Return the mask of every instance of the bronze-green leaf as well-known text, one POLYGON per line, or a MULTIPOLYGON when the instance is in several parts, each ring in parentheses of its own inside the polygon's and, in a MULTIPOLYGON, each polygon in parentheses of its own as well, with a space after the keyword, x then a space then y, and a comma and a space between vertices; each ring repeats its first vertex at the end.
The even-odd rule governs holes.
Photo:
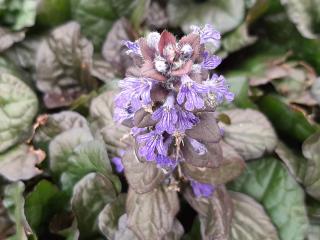
POLYGON ((277 137, 274 130, 272 126, 265 116, 259 112, 254 110, 248 109, 244 110, 239 109, 235 109, 223 112, 229 116, 231 120, 231 125, 223 125, 224 133, 223 137, 224 141, 235 149, 241 156, 247 160, 257 158, 262 156, 263 154, 268 153, 273 151, 276 145, 277 141, 277 137))
POLYGON ((235 192, 229 192, 233 203, 234 209, 234 215, 232 221, 231 235, 233 240, 255 240, 259 239, 272 240, 279 240, 277 231, 270 218, 267 214, 262 206, 252 198, 247 195, 241 193, 235 192))
POLYGON ((126 205, 128 218, 128 225, 131 230, 141 239, 147 240, 150 239, 160 239, 170 232, 174 223, 175 216, 179 210, 179 202, 177 192, 164 187, 159 187, 149 192, 142 194, 137 193, 131 188, 129 188, 128 196, 126 205))
POLYGON ((199 217, 201 226, 201 231, 202 239, 216 239, 218 240, 229 239, 232 217, 232 203, 227 191, 224 185, 216 186, 214 194, 209 198, 199 197, 201 198, 196 198, 189 187, 184 191, 184 196, 189 204, 199 213, 199 217))
POLYGON ((27 139, 28 138, 28 134, 31 130, 31 125, 36 114, 38 110, 38 101, 36 96, 32 90, 26 84, 16 77, 10 74, 6 73, 0 73, 0 120, 1 124, 0 131, 0 153, 6 150, 17 143, 27 139))
POLYGON ((116 197, 116 192, 114 187, 112 183, 109 179, 98 173, 89 173, 76 184, 74 188, 73 195, 71 201, 72 209, 76 216, 79 230, 80 230, 80 239, 92 239, 96 236, 99 236, 98 231, 98 215, 102 210, 105 205, 112 202, 116 197))
POLYGON ((181 167, 182 171, 186 176, 190 177, 195 180, 200 182, 214 184, 212 185, 223 184, 232 180, 241 174, 245 167, 245 164, 241 156, 231 147, 223 142, 219 144, 221 144, 223 155, 223 159, 221 163, 217 166, 212 168, 206 167, 197 167, 190 164, 186 162, 181 162, 181 167))
POLYGON ((318 132, 308 138, 303 144, 302 148, 304 157, 308 160, 307 165, 304 181, 304 184, 306 187, 307 192, 315 198, 319 200, 320 198, 320 133, 318 132))
POLYGON ((165 175, 163 171, 156 166, 153 162, 143 162, 139 160, 132 146, 128 149, 123 157, 123 163, 125 170, 125 175, 129 184, 136 192, 141 193, 145 193, 151 191, 157 187, 158 187, 161 182, 165 179, 165 175))

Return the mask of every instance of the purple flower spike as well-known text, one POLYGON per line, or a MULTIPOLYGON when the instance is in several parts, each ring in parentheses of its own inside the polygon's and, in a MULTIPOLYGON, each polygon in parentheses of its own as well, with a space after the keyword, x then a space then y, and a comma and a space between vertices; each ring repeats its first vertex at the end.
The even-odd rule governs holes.
POLYGON ((127 41, 123 41, 123 44, 129 49, 126 52, 128 55, 132 53, 137 55, 141 55, 141 53, 139 45, 137 42, 138 41, 132 42, 128 40, 127 41))
POLYGON ((164 155, 168 154, 164 146, 162 133, 158 131, 151 131, 151 132, 141 135, 137 136, 137 141, 140 145, 139 150, 140 157, 141 156, 145 157, 147 161, 155 161, 158 154, 164 155), (156 153, 157 150, 157 155, 156 153))
POLYGON ((177 102, 182 105, 186 98, 185 106, 184 104, 186 110, 191 111, 195 109, 200 109, 204 107, 204 102, 203 97, 202 95, 207 93, 209 92, 209 88, 192 80, 189 76, 185 75, 184 74, 181 78, 181 83, 182 83, 177 96, 177 102))
MULTIPOLYGON (((201 27, 193 26, 193 32, 179 39, 173 34, 165 30, 161 34, 157 32, 152 32, 134 42, 128 41, 123 42, 128 49, 127 53, 133 58, 135 65, 128 69, 125 79, 119 81, 120 92, 115 99, 114 106, 114 119, 131 128, 130 134, 134 141, 126 139, 125 143, 143 162, 147 162, 165 173, 165 180, 158 184, 165 184, 177 190, 179 180, 188 179, 196 197, 209 197, 213 195, 216 186, 196 181, 194 179, 200 180, 195 176, 191 179, 186 171, 177 171, 180 163, 184 161, 199 168, 201 163, 196 162, 206 160, 210 155, 209 142, 219 133, 223 134, 223 129, 217 129, 214 111, 222 101, 230 101, 234 98, 223 76, 215 75, 211 77, 211 70, 216 69, 222 60, 219 56, 213 54, 213 47, 216 51, 220 44, 221 35, 209 23, 201 27), (171 180, 171 174, 181 175, 178 182, 171 180), (209 135, 205 133, 207 129, 215 131, 209 135), (207 110, 211 113, 203 113, 207 110)), ((112 159, 118 171, 122 171, 121 154, 119 158, 112 159)), ((221 148, 212 148, 212 152, 218 159, 222 159, 221 148)), ((133 183, 127 173, 129 185, 133 183)), ((209 167, 213 164, 217 168, 215 160, 209 167)))
POLYGON ((183 133, 186 131, 184 130, 190 129, 194 126, 199 122, 199 118, 194 115, 193 113, 186 111, 184 111, 181 107, 177 106, 176 108, 177 110, 177 118, 176 127, 176 131, 183 133))
POLYGON ((191 180, 191 185, 194 193, 197 198, 202 197, 208 197, 212 196, 213 193, 215 189, 216 188, 212 185, 208 184, 195 181, 196 180, 191 180))
POLYGON ((111 160, 112 162, 115 166, 117 172, 119 173, 123 172, 124 168, 122 161, 123 160, 119 157, 113 157, 111 160))
POLYGON ((165 131, 169 133, 173 133, 175 129, 174 125, 177 121, 178 116, 176 110, 174 106, 175 99, 173 95, 171 93, 167 98, 164 104, 155 111, 152 116, 153 120, 159 121, 156 125, 156 129, 160 131, 165 131))
POLYGON ((158 155, 156 158, 156 162, 158 167, 165 169, 168 169, 173 170, 177 165, 177 161, 166 156, 162 155, 158 155))
POLYGON ((209 53, 208 52, 204 52, 203 55, 204 60, 203 61, 201 64, 201 67, 205 69, 210 70, 215 69, 222 61, 222 60, 219 56, 215 55, 209 55, 209 53))
POLYGON ((215 74, 211 77, 212 78, 205 81, 204 80, 204 84, 210 88, 210 93, 211 91, 214 95, 215 93, 216 100, 218 103, 222 103, 225 99, 228 103, 229 102, 233 101, 234 97, 234 93, 230 92, 229 87, 225 79, 222 75, 219 76, 215 74))
POLYGON ((209 24, 207 24, 201 29, 200 27, 196 26, 191 26, 191 29, 194 31, 192 32, 200 35, 200 43, 202 44, 206 43, 211 42, 215 45, 218 46, 220 43, 221 36, 220 32, 219 32, 213 28, 213 26, 209 24))

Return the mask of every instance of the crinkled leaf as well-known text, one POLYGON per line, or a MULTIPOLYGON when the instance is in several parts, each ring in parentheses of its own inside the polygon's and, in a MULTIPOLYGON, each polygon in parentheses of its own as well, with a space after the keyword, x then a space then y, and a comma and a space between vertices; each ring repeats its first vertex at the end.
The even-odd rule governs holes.
POLYGON ((152 119, 152 115, 150 112, 144 111, 146 110, 142 108, 138 110, 137 110, 134 115, 133 122, 134 126, 138 127, 139 128, 152 127, 156 125, 157 121, 152 119))
POLYGON ((199 182, 208 183, 214 185, 223 184, 232 180, 237 177, 241 174, 245 167, 244 161, 240 155, 231 147, 223 142, 221 142, 222 151, 223 155, 223 159, 218 166, 214 167, 197 167, 192 165, 185 162, 181 162, 181 169, 184 175, 193 179, 199 182))
POLYGON ((95 80, 91 75, 93 48, 92 44, 85 38, 80 35, 80 25, 75 22, 70 22, 53 30, 48 38, 43 40, 38 48, 36 55, 36 79, 37 87, 45 94, 44 99, 46 106, 52 108, 64 106, 68 106, 73 100, 79 96, 80 92, 91 89, 96 85, 95 80))
POLYGON ((284 240, 290 239, 295 240, 302 240, 306 237, 308 225, 308 222, 306 210, 304 202, 304 193, 303 191, 279 160, 270 157, 247 163, 247 170, 230 186, 232 190, 245 193, 252 197, 263 205, 268 214, 278 230, 280 238, 284 240))
POLYGON ((129 184, 136 192, 141 193, 145 193, 153 190, 159 186, 161 182, 165 179, 165 175, 163 171, 159 168, 152 162, 143 162, 139 160, 138 156, 137 156, 133 147, 131 147, 126 149, 125 155, 123 156, 122 161, 124 166, 126 178, 129 184))
POLYGON ((156 29, 165 28, 168 24, 169 19, 168 18, 166 10, 162 5, 157 2, 151 1, 139 1, 145 3, 145 5, 151 4, 149 5, 151 6, 144 6, 144 8, 140 8, 140 13, 137 10, 137 19, 139 15, 140 19, 135 21, 139 23, 134 26, 136 26, 145 19, 141 18, 143 17, 147 18, 145 20, 146 23, 151 29, 156 28, 156 29), (144 12, 144 14, 140 14, 143 12, 144 12))
POLYGON ((111 179, 118 192, 122 188, 118 177, 112 174, 112 168, 103 142, 98 140, 92 140, 92 135, 83 129, 74 128, 59 135, 53 139, 49 146, 49 151, 51 162, 51 170, 55 173, 53 174, 61 175, 60 179, 64 189, 70 191, 75 183, 88 173, 91 172, 98 172, 111 179))
POLYGON ((313 39, 318 38, 320 33, 318 28, 320 21, 319 14, 320 16, 320 2, 317 0, 307 0, 303 1, 295 0, 281 0, 281 2, 284 6, 290 19, 296 26, 299 31, 304 37, 313 39))
POLYGON ((205 112, 200 114, 199 113, 200 122, 195 126, 191 129, 186 130, 186 135, 199 141, 208 143, 217 142, 221 139, 220 129, 219 129, 214 113, 211 113, 205 112))
POLYGON ((33 141, 37 143, 47 143, 51 140, 57 135, 65 131, 75 128, 79 128, 79 132, 82 127, 85 131, 90 131, 90 129, 87 121, 83 116, 76 112, 70 111, 61 111, 61 112, 44 116, 42 117, 47 118, 47 119, 44 125, 42 125, 38 128, 34 137, 33 141))
POLYGON ((305 177, 307 165, 307 160, 298 152, 284 144, 283 142, 279 141, 275 150, 276 153, 283 162, 284 162, 288 169, 291 174, 295 177, 298 182, 303 183, 305 177))
POLYGON ((169 1, 167 9, 169 18, 169 23, 174 26, 181 26, 184 32, 190 32, 190 25, 200 25, 202 26, 208 23, 212 24, 216 29, 223 33, 227 32, 233 29, 239 25, 244 18, 245 10, 244 0, 231 0, 227 1, 221 0, 210 0, 203 3, 196 3, 191 0, 185 1, 177 0, 169 1))
POLYGON ((178 197, 176 191, 163 187, 159 187, 149 192, 142 194, 136 193, 131 187, 129 189, 126 206, 128 218, 127 222, 128 226, 139 238, 144 239, 160 239, 170 232, 174 223, 175 216, 179 210, 179 202, 178 197))
POLYGON ((88 130, 84 130, 80 128, 74 128, 64 132, 56 136, 50 143, 49 147, 50 167, 51 171, 56 175, 62 174, 68 167, 68 158, 72 155, 75 148, 82 143, 94 140, 91 134, 88 130))
POLYGON ((9 217, 7 211, 3 205, 2 201, 0 201, 0 239, 5 239, 10 236, 14 234, 15 232, 15 226, 13 222, 9 217))
POLYGON ((108 62, 99 57, 95 57, 93 60, 92 68, 91 73, 93 76, 103 81, 107 84, 110 84, 110 81, 114 80, 116 77, 116 72, 113 66, 108 62))
POLYGON ((71 10, 73 19, 74 19, 80 23, 86 36, 92 40, 94 44, 97 49, 101 48, 102 43, 106 35, 111 28, 115 20, 124 15, 130 12, 134 1, 124 0, 99 0, 95 1, 87 0, 71 0, 71 10))
POLYGON ((184 196, 189 204, 199 213, 199 217, 201 226, 201 231, 202 239, 215 239, 219 240, 228 239, 230 231, 232 218, 232 203, 227 191, 223 185, 221 186, 216 186, 214 194, 209 198, 199 197, 201 198, 196 198, 192 192, 193 191, 189 188, 184 192, 184 196))
MULTIPOLYGON (((237 72, 232 72, 227 75, 226 77, 230 86, 230 91, 235 94, 235 98, 233 102, 237 107, 244 108, 251 108, 255 109, 256 107, 255 105, 249 97, 249 80, 245 75, 243 72, 239 72, 235 71, 237 72)), ((226 107, 226 108, 231 105, 229 103, 226 107)))
POLYGON ((297 61, 286 61, 290 53, 284 56, 278 54, 272 55, 258 55, 252 58, 244 64, 245 73, 250 80, 250 85, 255 86, 263 85, 269 83, 271 83, 279 94, 285 97, 284 100, 289 103, 296 103, 311 106, 315 105, 317 103, 310 91, 310 88, 316 78, 316 73, 312 67, 303 61, 295 62, 297 61))
POLYGON ((34 71, 35 67, 35 57, 36 51, 38 47, 44 36, 42 35, 39 35, 35 36, 27 36, 23 41, 16 44, 9 49, 5 52, 6 57, 20 67, 27 70, 34 71))
POLYGON ((223 157, 222 155, 222 151, 221 147, 219 143, 215 143, 203 144, 205 150, 204 152, 200 152, 196 149, 193 146, 188 138, 185 138, 182 146, 181 149, 183 156, 186 162, 198 167, 215 167, 219 166, 220 162, 221 162, 223 157))
POLYGON ((132 67, 133 63, 133 58, 125 52, 129 49, 124 45, 123 41, 130 40, 134 40, 136 34, 133 30, 131 25, 129 21, 124 18, 121 18, 114 23, 110 31, 107 35, 106 39, 103 45, 102 52, 104 59, 109 63, 110 63, 113 68, 112 70, 116 73, 123 75, 125 74, 127 68, 132 67))
POLYGON ((304 185, 306 186, 306 190, 310 195, 319 200, 320 198, 320 133, 315 133, 315 134, 311 136, 303 143, 302 148, 303 153, 304 157, 308 160, 306 168, 306 171, 304 181, 304 185))
POLYGON ((26 79, 22 78, 23 74, 21 74, 26 72, 21 71, 21 69, 16 66, 15 61, 9 61, 11 60, 4 56, 2 57, 1 55, 0 60, 0 72, 3 73, 7 73, 17 77, 17 78, 21 79, 25 82, 26 79))
POLYGON ((34 148, 25 144, 22 144, 15 147, 0 155, 0 174, 6 178, 11 181, 26 180, 31 178, 42 173, 42 171, 36 166, 39 164, 45 159, 45 153, 40 150, 34 150, 34 148))
POLYGON ((257 86, 271 83, 275 88, 278 93, 285 97, 285 100, 289 103, 297 103, 311 106, 316 104, 316 102, 311 95, 309 90, 316 77, 316 73, 312 67, 303 61, 288 61, 288 57, 293 54, 289 51, 287 54, 271 53, 258 54, 245 61, 241 68, 241 73, 248 78, 249 78, 251 86, 257 86))
POLYGON ((90 169, 98 171, 105 174, 112 171, 112 169, 104 144, 100 141, 96 140, 94 141, 90 141, 81 144, 77 146, 74 150, 75 155, 68 159, 71 164, 69 168, 71 172, 75 171, 79 174, 81 171, 80 169, 87 171, 90 169))
POLYGON ((314 82, 312 86, 311 93, 312 91, 312 95, 317 101, 319 105, 320 103, 320 78, 317 78, 314 82))
POLYGON ((235 192, 229 192, 233 203, 234 209, 234 215, 232 221, 231 235, 233 240, 255 240, 260 239, 273 240, 277 240, 279 239, 277 231, 270 218, 267 214, 262 206, 252 198, 247 195, 241 193, 235 192))
POLYGON ((173 223, 171 231, 164 237, 164 240, 180 240, 184 233, 184 229, 181 223, 176 219, 175 219, 173 223))
POLYGON ((26 27, 30 27, 34 25, 36 16, 36 10, 38 2, 37 0, 11 0, 9 1, 2 1, 1 3, 0 14, 0 20, 3 24, 8 26, 13 30, 17 31, 22 29, 26 27))
POLYGON ((92 100, 90 107, 90 115, 92 119, 97 125, 97 130, 102 136, 107 148, 110 157, 118 156, 120 150, 125 150, 128 146, 128 141, 124 139, 129 135, 130 129, 120 124, 116 124, 113 119, 113 106, 114 98, 117 92, 115 91, 107 91, 92 100))
MULTIPOLYGON (((113 239, 116 240, 122 240, 127 239, 134 240, 138 240, 138 238, 134 232, 127 226, 127 214, 123 214, 119 219, 118 224, 118 230, 116 231, 113 239)), ((183 227, 177 219, 175 219, 173 224, 172 229, 167 235, 162 238, 165 240, 180 240, 184 232, 183 227)))
POLYGON ((120 194, 114 201, 106 205, 100 213, 98 223, 100 231, 109 239, 114 239, 115 234, 118 229, 118 221, 121 216, 125 213, 125 209, 126 195, 124 194, 120 194))
POLYGON ((25 214, 28 221, 33 230, 37 232, 40 236, 44 228, 48 226, 51 219, 56 212, 62 211, 67 203, 67 199, 63 193, 59 191, 59 189, 54 185, 46 180, 41 180, 34 188, 32 192, 27 195, 25 201, 25 214))
POLYGON ((25 35, 25 32, 23 31, 18 32, 14 32, 6 28, 2 27, 0 27, 0 52, 2 52, 10 47, 15 43, 20 41, 24 39, 25 35))
POLYGON ((236 109, 230 110, 223 112, 230 117, 231 121, 231 125, 223 125, 224 133, 223 137, 224 141, 235 149, 241 156, 247 160, 261 157, 263 154, 268 153, 273 151, 276 145, 277 141, 277 137, 271 125, 265 116, 259 112, 254 110, 249 109, 245 110, 236 109))
POLYGON ((319 240, 320 232, 320 226, 317 224, 312 224, 309 226, 308 233, 308 240, 319 240))
MULTIPOLYGON (((118 226, 118 230, 116 231, 113 239, 116 240, 124 240, 128 239, 133 240, 138 240, 138 238, 134 232, 127 226, 127 214, 123 214, 119 219, 118 226)), ((167 235, 162 238, 165 240, 180 240, 182 236, 184 231, 182 226, 179 221, 176 218, 172 226, 172 230, 167 235)))
POLYGON ((220 240, 228 239, 230 234, 230 230, 232 217, 233 214, 232 209, 232 204, 228 195, 224 188, 217 188, 215 194, 215 198, 209 201, 209 206, 207 210, 209 214, 205 216, 199 214, 200 226, 201 234, 203 239, 215 239, 220 240))
POLYGON ((138 240, 138 238, 135 234, 127 225, 127 214, 123 214, 119 219, 118 224, 118 229, 115 233, 114 238, 114 240, 122 240, 127 239, 134 240, 138 240))
POLYGON ((71 191, 74 184, 82 177, 88 173, 93 171, 95 172, 99 172, 112 180, 118 192, 121 188, 121 184, 118 178, 112 174, 112 168, 103 142, 99 140, 94 140, 89 130, 82 128, 74 128, 58 135, 51 141, 49 146, 50 166, 52 171, 55 176, 60 177, 60 180, 63 184, 63 190, 71 191))
POLYGON ((50 27, 58 25, 63 23, 70 19, 70 1, 68 0, 46 0, 44 1, 40 1, 37 8, 37 16, 36 23, 40 25, 46 27, 50 27))
POLYGON ((256 42, 257 38, 257 37, 250 36, 248 32, 248 25, 245 23, 243 23, 235 30, 229 34, 224 37, 222 41, 222 46, 223 50, 229 53, 235 52, 256 42))
POLYGON ((14 221, 16 225, 16 229, 15 235, 11 236, 8 240, 19 240, 36 239, 36 237, 33 233, 26 219, 24 211, 24 206, 25 202, 23 197, 23 193, 25 188, 23 182, 16 182, 6 186, 4 193, 4 196, 3 203, 5 207, 8 211, 10 217, 12 221, 14 221))
POLYGON ((38 103, 36 95, 32 91, 27 85, 20 80, 14 76, 6 73, 0 73, 0 120, 1 124, 0 129, 0 152, 4 151, 15 144, 27 138, 27 133, 29 132, 31 124, 37 112, 38 108, 38 103))
POLYGON ((74 186, 73 196, 71 200, 72 209, 76 216, 79 230, 80 230, 80 239, 92 239, 96 236, 99 236, 98 231, 98 216, 101 211, 105 205, 112 202, 116 197, 116 192, 111 181, 109 179, 98 173, 90 173, 83 178, 74 186))
POLYGON ((287 75, 287 71, 285 64, 284 64, 288 57, 288 55, 283 56, 278 54, 273 55, 271 54, 259 54, 254 56, 250 59, 244 63, 243 70, 244 68, 245 73, 250 79, 250 86, 257 86, 265 84, 273 80, 282 78, 287 75))
POLYGON ((289 103, 290 102, 307 105, 314 105, 317 103, 308 90, 316 78, 316 74, 313 69, 313 68, 306 64, 301 62, 298 63, 294 62, 289 62, 282 65, 278 66, 279 70, 282 69, 286 74, 280 79, 275 80, 271 82, 279 93, 285 97, 289 103))

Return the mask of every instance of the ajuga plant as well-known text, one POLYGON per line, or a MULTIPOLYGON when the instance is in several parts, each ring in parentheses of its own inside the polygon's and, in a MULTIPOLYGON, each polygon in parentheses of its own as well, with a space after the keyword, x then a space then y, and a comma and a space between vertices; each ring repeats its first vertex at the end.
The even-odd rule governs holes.
POLYGON ((211 52, 220 42, 220 33, 207 24, 202 28, 193 25, 191 33, 183 37, 178 41, 174 35, 167 31, 150 33, 145 37, 132 42, 128 41, 124 42, 128 49, 128 56, 133 58, 135 65, 128 69, 125 78, 119 82, 120 92, 115 99, 114 120, 131 128, 130 139, 127 149, 123 149, 122 158, 113 158, 118 170, 124 170, 129 186, 126 209, 128 227, 141 239, 173 239, 169 236, 179 236, 180 224, 175 218, 179 210, 179 196, 184 199, 198 212, 201 225, 201 231, 207 239, 228 239, 232 214, 231 202, 225 189, 224 184, 238 176, 244 168, 244 163, 241 158, 236 158, 226 150, 228 146, 220 140, 224 130, 218 126, 218 114, 215 110, 220 103, 233 101, 234 94, 229 89, 227 82, 223 76, 212 71, 221 63, 221 58, 211 52))

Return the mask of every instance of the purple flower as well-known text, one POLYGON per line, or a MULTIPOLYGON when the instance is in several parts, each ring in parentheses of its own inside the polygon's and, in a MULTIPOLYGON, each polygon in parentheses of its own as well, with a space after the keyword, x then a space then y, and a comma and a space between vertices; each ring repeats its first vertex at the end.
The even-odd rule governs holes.
POLYGON ((188 139, 191 145, 195 152, 199 155, 203 155, 207 153, 208 151, 205 145, 196 140, 192 138, 188 137, 188 139))
POLYGON ((225 79, 222 75, 219 76, 215 74, 211 77, 212 78, 205 81, 204 80, 204 84, 210 88, 210 93, 213 93, 215 96, 216 100, 218 103, 222 103, 225 99, 228 103, 229 102, 233 101, 234 97, 234 95, 233 93, 229 91, 229 87, 225 79))
POLYGON ((156 158, 156 162, 158 167, 165 169, 168 169, 173 170, 177 165, 177 161, 166 156, 162 155, 158 155, 156 158))
POLYGON ((178 95, 177 96, 177 102, 182 105, 186 98, 185 107, 185 109, 189 111, 193 111, 195 109, 200 109, 204 107, 204 105, 203 94, 204 94, 208 93, 209 89, 209 88, 194 81, 188 76, 184 74, 181 78, 181 84, 178 95))
POLYGON ((223 127, 219 127, 221 137, 222 136, 224 136, 225 132, 224 128, 223 127))
POLYGON ((219 56, 215 55, 209 55, 209 52, 204 51, 206 52, 203 53, 203 57, 204 59, 202 63, 201 62, 201 67, 205 69, 210 70, 215 69, 219 64, 220 66, 220 64, 222 60, 219 56))
POLYGON ((148 130, 147 129, 146 127, 144 128, 132 127, 134 128, 132 128, 130 133, 135 137, 136 136, 144 131, 148 130))
POLYGON ((191 180, 191 184, 193 191, 193 192, 197 198, 200 197, 210 197, 213 193, 215 189, 213 185, 208 184, 199 182, 194 180, 191 180))
POLYGON ((129 49, 125 52, 128 54, 132 54, 131 53, 138 55, 141 55, 141 53, 139 45, 137 42, 138 41, 132 42, 128 40, 127 41, 123 41, 123 44, 129 49))
POLYGON ((167 98, 164 104, 155 111, 152 116, 153 120, 159 121, 156 125, 156 129, 160 131, 166 131, 171 134, 175 131, 174 125, 177 121, 178 116, 176 110, 174 106, 175 99, 173 95, 171 93, 167 98))
POLYGON ((112 162, 115 166, 117 172, 119 173, 123 172, 124 168, 122 161, 123 160, 119 157, 113 157, 111 160, 112 162))
POLYGON ((191 26, 191 29, 194 31, 192 32, 200 35, 200 44, 205 44, 203 43, 211 42, 215 45, 218 46, 221 38, 221 36, 220 32, 219 32, 213 28, 213 26, 209 24, 207 24, 201 29, 200 27, 196 26, 191 26))
POLYGON ((139 150, 139 155, 145 157, 147 161, 155 161, 158 154, 166 155, 167 153, 165 146, 164 147, 162 132, 155 130, 156 131, 151 131, 145 134, 137 136, 137 141, 140 145, 139 150))
POLYGON ((129 105, 125 107, 116 107, 114 110, 114 115, 113 117, 114 121, 121 123, 122 122, 125 120, 132 120, 134 116, 134 114, 137 109, 135 109, 131 106, 129 105))
POLYGON ((177 112, 177 119, 176 126, 175 126, 177 131, 180 132, 184 133, 186 131, 184 130, 190 129, 199 122, 199 118, 197 117, 191 112, 186 111, 181 108, 182 107, 177 106, 176 108, 177 112))
POLYGON ((115 100, 116 106, 122 106, 127 105, 130 103, 135 110, 142 102, 142 105, 147 105, 151 103, 150 91, 153 83, 151 79, 146 78, 126 77, 126 78, 120 81, 119 82, 119 86, 122 90, 118 95, 115 100))

